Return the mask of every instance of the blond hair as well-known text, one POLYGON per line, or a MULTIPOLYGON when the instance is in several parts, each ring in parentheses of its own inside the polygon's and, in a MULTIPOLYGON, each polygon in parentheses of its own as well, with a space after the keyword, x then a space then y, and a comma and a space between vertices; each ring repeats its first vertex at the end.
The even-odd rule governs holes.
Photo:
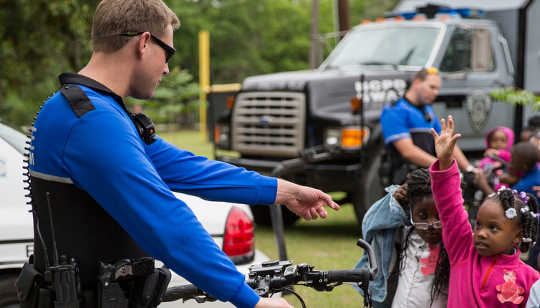
POLYGON ((416 80, 425 81, 428 75, 439 75, 439 73, 438 69, 433 67, 428 67, 430 68, 423 68, 415 74, 413 80, 416 80))
POLYGON ((93 18, 92 32, 93 50, 101 52, 113 52, 122 48, 132 37, 122 36, 118 34, 129 32, 144 32, 148 31, 157 36, 162 36, 169 25, 176 29, 181 25, 177 17, 167 6, 162 0, 103 0, 98 5, 93 18))

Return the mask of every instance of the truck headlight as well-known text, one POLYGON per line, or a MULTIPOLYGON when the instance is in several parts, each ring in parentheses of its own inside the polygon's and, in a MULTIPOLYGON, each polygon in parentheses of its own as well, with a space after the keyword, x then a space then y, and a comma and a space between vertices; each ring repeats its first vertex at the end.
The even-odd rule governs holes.
POLYGON ((214 129, 214 141, 217 146, 224 148, 229 148, 229 127, 228 125, 220 124, 216 124, 215 128, 214 129))
POLYGON ((362 128, 359 126, 346 126, 348 127, 336 128, 330 128, 326 130, 325 139, 325 145, 338 145, 345 149, 359 149, 369 138, 370 131, 369 127, 365 126, 362 128))
POLYGON ((327 129, 326 131, 325 138, 325 144, 334 146, 335 145, 339 145, 341 141, 341 133, 340 129, 336 129, 335 128, 331 129, 327 129))

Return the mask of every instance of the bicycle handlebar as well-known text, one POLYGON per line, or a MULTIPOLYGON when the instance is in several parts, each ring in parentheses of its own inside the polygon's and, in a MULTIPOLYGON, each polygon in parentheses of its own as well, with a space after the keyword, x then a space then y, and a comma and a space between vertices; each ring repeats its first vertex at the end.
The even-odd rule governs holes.
POLYGON ((332 283, 355 282, 362 282, 370 280, 371 275, 370 275, 369 271, 363 270, 332 270, 327 272, 328 282, 332 283))
MULTIPOLYGON (((313 288, 319 291, 330 291, 336 286, 345 282, 356 283, 369 281, 371 276, 368 270, 341 270, 319 271, 313 270, 313 266, 304 264, 293 266, 297 268, 299 274, 295 277, 278 277, 258 279, 249 279, 245 282, 256 291, 255 292, 262 297, 267 297, 274 293, 280 292, 283 288, 300 283, 305 286, 313 288), (301 273, 299 272, 304 270, 308 271, 301 273)), ((214 299, 212 297, 192 284, 185 285, 168 288, 162 299, 163 302, 194 299, 201 302, 214 299)))
MULTIPOLYGON (((261 264, 253 265, 249 268, 249 275, 246 283, 255 290, 258 295, 262 297, 268 297, 275 293, 281 292, 284 288, 295 285, 301 285, 313 288, 318 291, 330 291, 335 287, 343 283, 356 283, 361 287, 367 289, 370 280, 374 280, 378 269, 374 253, 370 245, 361 239, 359 239, 357 245, 363 248, 368 255, 369 265, 369 269, 338 270, 320 271, 314 269, 314 266, 306 264, 293 265, 292 261, 269 261, 261 264)), ((192 284, 168 288, 162 299, 163 302, 194 299, 200 303, 211 300, 216 300, 211 296, 192 284)))
POLYGON ((175 301, 181 299, 185 300, 192 299, 199 296, 204 296, 205 294, 203 291, 192 284, 185 285, 168 288, 166 292, 162 297, 162 301, 165 302, 175 301))

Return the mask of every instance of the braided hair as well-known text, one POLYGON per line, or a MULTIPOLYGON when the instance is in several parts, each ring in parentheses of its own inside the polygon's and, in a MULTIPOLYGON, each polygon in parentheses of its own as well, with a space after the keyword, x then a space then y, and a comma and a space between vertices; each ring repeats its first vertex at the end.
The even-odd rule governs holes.
MULTIPOLYGON (((433 198, 431 187, 431 178, 428 170, 424 168, 420 168, 409 173, 406 180, 407 188, 408 205, 403 205, 403 207, 408 216, 410 215, 415 204, 422 201, 425 198, 433 198)), ((441 243, 441 248, 435 270, 433 283, 431 290, 431 306, 434 300, 442 291, 447 289, 449 280, 450 270, 450 265, 447 252, 442 242, 441 243)), ((399 269, 400 273, 404 269, 406 256, 406 251, 408 246, 409 238, 414 228, 414 225, 406 234, 404 243, 399 252, 399 269)))
POLYGON ((500 189, 497 193, 491 194, 488 198, 499 202, 505 211, 510 208, 514 208, 516 212, 518 220, 518 223, 521 227, 522 235, 522 239, 519 245, 520 252, 527 252, 531 246, 537 239, 538 221, 536 214, 538 211, 538 203, 536 197, 528 193, 526 195, 525 202, 520 198, 516 191, 508 189, 500 189))

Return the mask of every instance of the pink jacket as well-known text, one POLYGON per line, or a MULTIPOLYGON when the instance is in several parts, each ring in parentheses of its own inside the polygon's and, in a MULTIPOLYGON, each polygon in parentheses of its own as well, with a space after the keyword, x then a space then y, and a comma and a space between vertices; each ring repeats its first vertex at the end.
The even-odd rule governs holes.
POLYGON ((468 221, 468 217, 463 205, 462 193, 460 187, 460 175, 455 161, 449 170, 439 170, 439 163, 437 160, 430 168, 432 183, 432 191, 442 225, 443 239, 450 261, 450 276, 448 302, 448 308, 479 307, 483 308, 502 307, 525 307, 528 299, 530 288, 534 282, 540 278, 540 274, 519 259, 519 251, 512 255, 501 254, 489 257, 479 256, 474 246, 472 228, 468 221))
MULTIPOLYGON (((490 130, 486 136, 485 140, 486 148, 487 149, 489 148, 489 144, 487 136, 494 131, 499 130, 505 133, 507 137, 507 144, 506 149, 499 150, 499 157, 505 161, 510 163, 511 157, 510 151, 513 145, 514 141, 514 132, 510 128, 502 126, 498 126, 490 130)), ((484 157, 480 162, 479 167, 483 169, 485 165, 496 164, 500 163, 488 157, 484 157)))

